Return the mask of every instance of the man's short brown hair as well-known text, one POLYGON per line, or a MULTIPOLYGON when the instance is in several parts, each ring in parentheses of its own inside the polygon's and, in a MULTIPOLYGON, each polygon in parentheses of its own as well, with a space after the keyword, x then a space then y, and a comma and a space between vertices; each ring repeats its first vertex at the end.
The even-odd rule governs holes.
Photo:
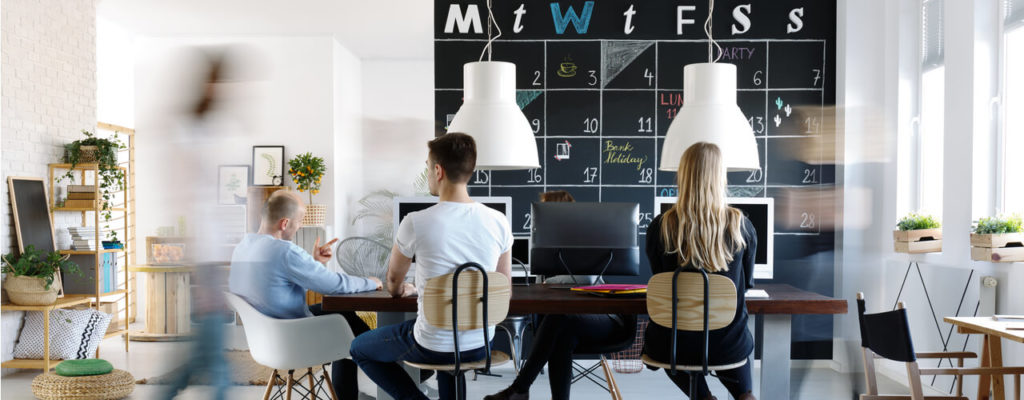
POLYGON ((575 202, 574 198, 568 191, 562 190, 552 191, 544 192, 540 194, 540 202, 575 202))
POLYGON ((293 220, 300 218, 300 211, 303 207, 300 200, 295 194, 285 190, 280 190, 273 193, 265 202, 262 211, 262 219, 272 224, 276 223, 282 219, 287 218, 293 220))
POLYGON ((429 157, 432 162, 441 165, 446 174, 449 181, 455 183, 464 183, 468 182, 475 168, 477 154, 474 140, 471 136, 461 133, 447 133, 428 142, 429 157))

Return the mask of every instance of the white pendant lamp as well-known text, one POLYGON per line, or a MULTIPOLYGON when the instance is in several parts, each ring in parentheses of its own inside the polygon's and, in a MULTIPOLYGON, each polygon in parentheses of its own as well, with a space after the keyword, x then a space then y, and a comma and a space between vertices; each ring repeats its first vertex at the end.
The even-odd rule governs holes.
POLYGON ((683 104, 670 124, 662 150, 659 170, 676 172, 681 157, 687 148, 698 142, 708 142, 716 144, 722 152, 724 166, 730 171, 755 170, 760 169, 757 144, 750 126, 736 103, 736 65, 713 62, 712 57, 712 46, 718 47, 712 36, 711 16, 714 8, 714 0, 710 0, 708 16, 704 26, 708 41, 708 62, 684 66, 684 91, 683 104))
POLYGON ((757 144, 750 126, 736 103, 736 66, 732 64, 718 63, 698 63, 684 66, 684 90, 683 105, 669 126, 661 155, 661 163, 659 169, 665 171, 676 171, 683 152, 693 144, 699 142, 709 142, 718 145, 722 152, 724 164, 729 171, 750 170, 760 169, 757 144))
POLYGON ((532 128, 516 102, 515 65, 507 62, 483 61, 464 64, 464 103, 451 121, 447 132, 461 132, 471 136, 476 140, 477 154, 477 169, 486 170, 500 170, 531 169, 540 167, 535 137, 532 128))
POLYGON ((476 170, 501 170, 534 169, 540 167, 535 136, 530 124, 518 105, 516 99, 516 67, 513 63, 491 61, 492 42, 502 35, 499 27, 493 23, 492 1, 488 0, 488 42, 478 62, 471 62, 464 65, 464 102, 449 124, 448 132, 460 132, 472 136, 476 143, 477 157, 476 170), (491 37, 492 25, 498 29, 498 35, 491 37), (488 55, 488 61, 483 61, 484 53, 488 55))

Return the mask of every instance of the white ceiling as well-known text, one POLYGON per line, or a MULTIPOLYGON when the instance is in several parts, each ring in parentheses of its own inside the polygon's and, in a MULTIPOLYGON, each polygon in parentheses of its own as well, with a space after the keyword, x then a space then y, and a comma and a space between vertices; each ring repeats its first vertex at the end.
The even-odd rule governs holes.
POLYGON ((432 1, 426 0, 100 0, 98 16, 113 22, 138 35, 147 36, 190 35, 198 36, 221 35, 332 35, 344 46, 363 59, 395 58, 404 59, 432 59, 432 1))

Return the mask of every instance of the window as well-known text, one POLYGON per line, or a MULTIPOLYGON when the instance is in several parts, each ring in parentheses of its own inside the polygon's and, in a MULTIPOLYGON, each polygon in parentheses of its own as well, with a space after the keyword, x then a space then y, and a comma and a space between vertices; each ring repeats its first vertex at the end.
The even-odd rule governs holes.
POLYGON ((943 2, 939 0, 928 0, 923 3, 921 25, 922 29, 921 42, 922 57, 919 98, 919 132, 916 145, 918 154, 917 177, 917 210, 941 218, 942 213, 943 185, 944 97, 944 83, 943 8, 943 2))
POLYGON ((1001 208, 1004 213, 1024 213, 1024 113, 1019 112, 1024 109, 1024 74, 1020 73, 1024 70, 1024 0, 1006 0, 1004 11, 1003 62, 1003 125, 1001 134, 999 183, 1001 190, 1001 208))

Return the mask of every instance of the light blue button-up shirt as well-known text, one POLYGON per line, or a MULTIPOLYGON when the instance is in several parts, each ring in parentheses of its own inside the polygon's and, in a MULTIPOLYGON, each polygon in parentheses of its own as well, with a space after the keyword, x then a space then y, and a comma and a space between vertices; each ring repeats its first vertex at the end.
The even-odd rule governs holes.
POLYGON ((244 298, 254 307, 262 313, 273 318, 288 319, 312 316, 306 304, 306 289, 325 294, 342 294, 377 290, 377 284, 369 279, 347 275, 329 270, 303 249, 290 241, 281 240, 265 234, 248 234, 236 247, 232 256, 229 283, 230 291, 244 298))

